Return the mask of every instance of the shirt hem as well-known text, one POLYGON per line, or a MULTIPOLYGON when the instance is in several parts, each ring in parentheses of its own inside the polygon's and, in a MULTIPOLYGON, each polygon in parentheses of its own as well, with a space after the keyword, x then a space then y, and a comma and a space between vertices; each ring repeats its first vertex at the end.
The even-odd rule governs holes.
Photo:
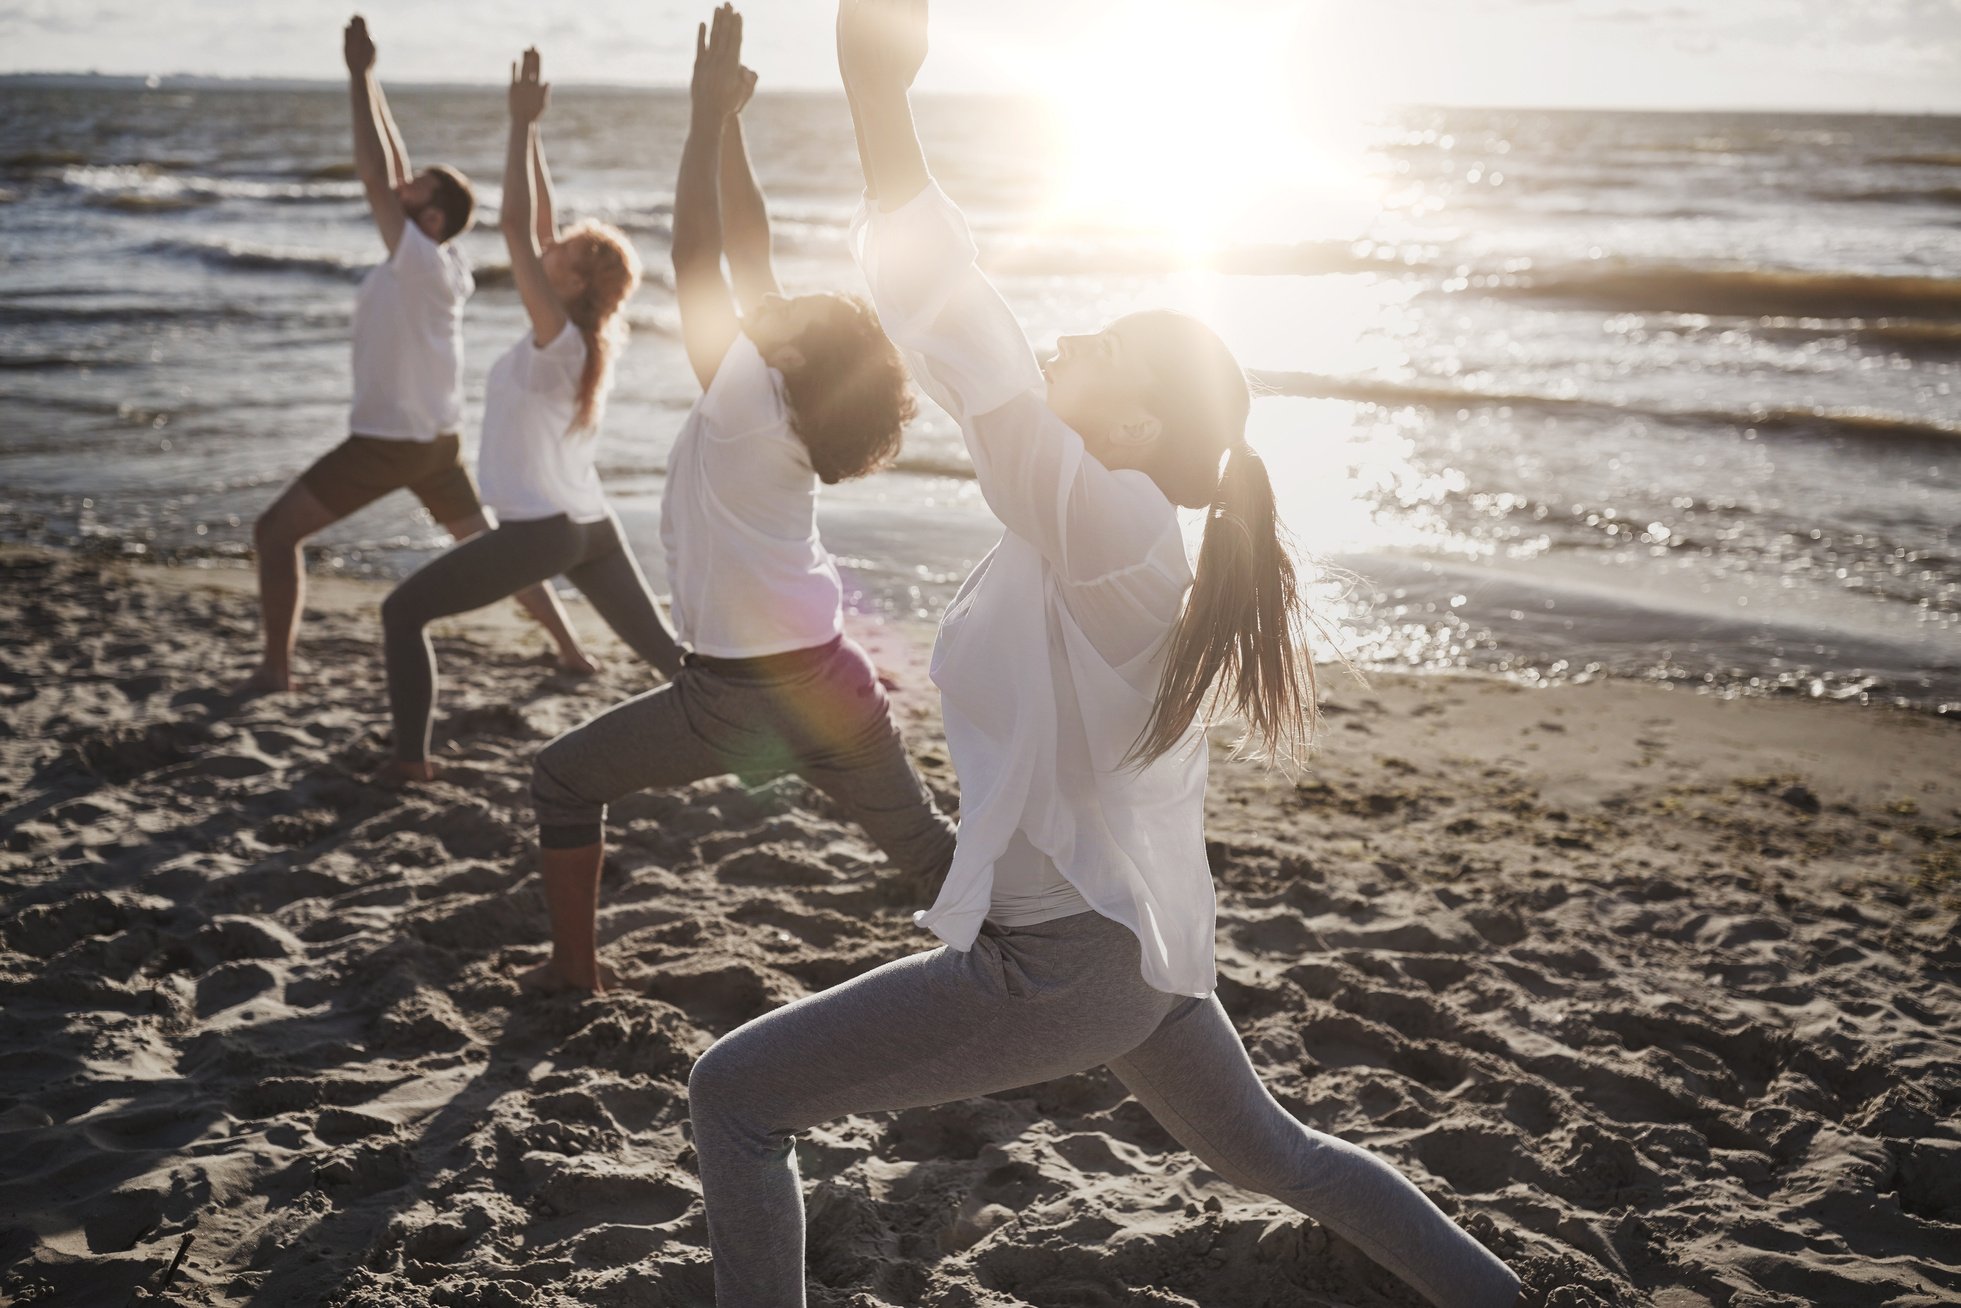
POLYGON ((589 525, 606 520, 612 516, 610 508, 603 508, 594 513, 584 514, 560 507, 543 512, 520 511, 509 511, 486 499, 484 504, 495 513, 500 523, 523 523, 543 521, 556 517, 564 517, 576 525, 589 525))
POLYGON ((1042 909, 1011 913, 1006 916, 997 916, 991 908, 983 921, 1008 929, 1037 925, 1088 912, 1097 911, 1078 893, 1074 902, 1042 909))
POLYGON ((454 428, 439 430, 428 435, 417 435, 403 434, 372 429, 363 429, 350 426, 347 434, 365 438, 409 443, 432 444, 446 437, 453 436, 460 436, 460 432, 454 428))
POLYGON ((708 658, 723 659, 744 659, 764 657, 823 646, 833 641, 844 633, 841 624, 828 629, 822 636, 803 635, 758 645, 732 646, 689 640, 688 645, 695 652, 708 658))

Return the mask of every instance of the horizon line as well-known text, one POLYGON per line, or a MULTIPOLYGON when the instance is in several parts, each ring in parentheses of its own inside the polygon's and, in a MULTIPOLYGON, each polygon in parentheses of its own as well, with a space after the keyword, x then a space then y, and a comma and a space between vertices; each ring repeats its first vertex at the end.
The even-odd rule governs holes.
MULTIPOLYGON (((1453 102, 1407 101, 1385 102, 1372 107, 1384 109, 1484 109, 1526 112, 1596 112, 1603 113, 1808 115, 1858 117, 1961 117, 1961 106, 1912 108, 1803 106, 1788 104, 1735 104, 1659 105, 1548 103, 1469 100, 1453 102)), ((155 90, 172 83, 210 89, 328 89, 343 86, 344 78, 270 75, 233 75, 180 72, 164 73, 119 73, 99 71, 0 70, 0 84, 40 81, 91 81, 132 84, 155 90)), ((686 84, 571 80, 553 81, 552 86, 584 91, 688 94, 686 84)), ((505 88, 500 82, 403 78, 389 83, 403 89, 497 92, 505 88)), ((1044 98, 1040 90, 1004 91, 946 89, 917 92, 924 96, 1035 100, 1044 98)), ((811 84, 774 87, 756 92, 759 96, 844 94, 841 86, 811 84)))

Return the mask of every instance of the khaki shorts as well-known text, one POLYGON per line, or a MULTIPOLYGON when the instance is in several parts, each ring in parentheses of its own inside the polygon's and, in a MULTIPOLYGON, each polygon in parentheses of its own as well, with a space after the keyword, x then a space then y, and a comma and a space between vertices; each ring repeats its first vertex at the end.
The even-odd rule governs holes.
POLYGON ((407 488, 418 497, 438 523, 447 524, 468 518, 482 508, 476 487, 461 460, 459 435, 449 432, 428 443, 352 435, 311 465, 298 479, 324 506, 342 518, 391 492, 407 488))

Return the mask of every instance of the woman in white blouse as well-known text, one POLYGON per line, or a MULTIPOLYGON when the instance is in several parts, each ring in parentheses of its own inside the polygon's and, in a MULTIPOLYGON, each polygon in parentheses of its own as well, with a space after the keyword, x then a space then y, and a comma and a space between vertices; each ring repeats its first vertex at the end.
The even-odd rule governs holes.
POLYGON ((638 285, 641 265, 627 237, 610 225, 588 221, 560 233, 537 123, 549 99, 535 48, 514 69, 509 94, 510 120, 501 221, 516 286, 528 316, 526 330, 488 373, 478 470, 482 499, 497 515, 498 525, 442 554, 400 584, 383 603, 384 650, 395 739, 389 774, 403 780, 431 780, 437 771, 429 758, 436 664, 425 627, 437 618, 482 608, 559 574, 571 579, 615 633, 643 659, 669 677, 680 668, 681 651, 606 502, 595 467, 598 431, 613 362, 626 340, 624 305, 638 285))
POLYGON ((1301 613, 1265 467, 1243 441, 1249 394, 1239 366, 1212 332, 1180 314, 1134 314, 1090 335, 1063 337, 1057 357, 1041 370, 1006 305, 978 269, 964 220, 928 174, 907 99, 926 47, 924 0, 843 0, 837 42, 867 181, 868 208, 854 234, 876 308, 923 390, 960 422, 982 493, 1007 530, 944 615, 932 662, 963 802, 954 863, 938 901, 918 919, 946 942, 750 1022, 710 1048, 690 1077, 691 1110, 720 1304, 802 1305, 804 1228, 792 1145, 796 1132, 845 1114, 929 1105, 1008 1089, 1105 1064, 1175 1137, 1222 1177, 1313 1215, 1438 1304, 1497 1308, 1516 1301, 1518 1278, 1379 1157, 1298 1123, 1264 1090, 1214 992, 1213 893, 1203 842, 1207 709, 1220 703, 1244 716, 1262 752, 1288 755, 1306 742, 1313 678, 1294 639, 1301 613), (1195 576, 1185 557, 1175 505, 1210 509, 1195 576))

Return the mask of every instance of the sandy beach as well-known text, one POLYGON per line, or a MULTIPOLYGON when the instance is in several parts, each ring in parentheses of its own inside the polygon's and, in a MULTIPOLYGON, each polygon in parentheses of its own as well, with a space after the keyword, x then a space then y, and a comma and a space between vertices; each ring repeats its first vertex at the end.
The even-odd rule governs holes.
MULTIPOLYGON (((602 941, 630 987, 597 1000, 525 998, 510 979, 546 939, 526 800, 530 755, 556 733, 649 682, 616 644, 593 682, 554 673, 541 637, 504 609, 440 626, 439 784, 395 793, 365 781, 386 746, 375 584, 316 582, 303 639, 306 693, 240 702, 226 694, 255 649, 252 576, 14 549, 0 555, 0 995, 0 1301, 25 1305, 676 1306, 709 1303, 709 1265, 684 1092, 692 1057, 749 1017, 931 943, 868 843, 797 781, 746 789, 729 778, 623 803, 601 911, 602 941), (148 1295, 189 1235, 188 1253, 160 1297, 148 1295)), ((1536 690, 1489 678, 1382 674, 1365 687, 1332 674, 1317 768, 1298 780, 1218 759, 1210 799, 1223 1000, 1275 1095, 1302 1120, 1383 1152, 1516 1266, 1564 1273, 1550 1304, 1734 1308, 1955 1303, 1961 1293, 1961 730, 1941 718, 1845 704, 1715 697, 1616 680, 1536 690)), ((1180 1151, 1105 1072, 940 1108, 841 1120, 803 1139, 813 1304, 1074 1307, 1120 1304, 1368 1308, 1417 1302, 1353 1250, 1281 1206, 1235 1190, 1180 1151)), ((947 803, 957 798, 925 669, 928 628, 855 625, 889 677, 920 767, 947 803)))

